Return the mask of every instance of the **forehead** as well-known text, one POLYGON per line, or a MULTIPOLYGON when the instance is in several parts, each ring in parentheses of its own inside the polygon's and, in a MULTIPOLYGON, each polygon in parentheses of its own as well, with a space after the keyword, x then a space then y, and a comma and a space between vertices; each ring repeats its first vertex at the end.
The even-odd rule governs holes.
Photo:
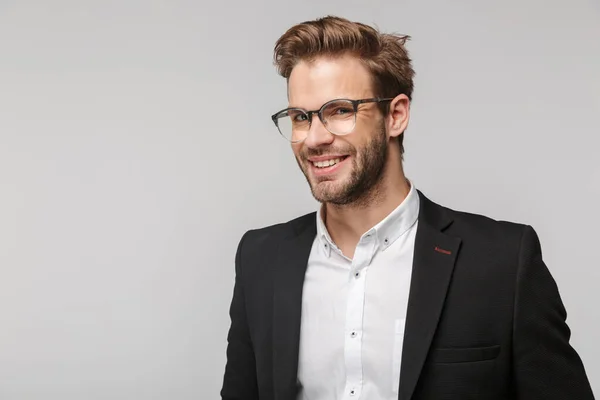
POLYGON ((314 109, 319 107, 327 101, 338 98, 358 99, 373 96, 372 74, 358 58, 348 55, 335 57, 320 57, 311 61, 302 61, 293 68, 288 83, 288 97, 290 106, 314 109))

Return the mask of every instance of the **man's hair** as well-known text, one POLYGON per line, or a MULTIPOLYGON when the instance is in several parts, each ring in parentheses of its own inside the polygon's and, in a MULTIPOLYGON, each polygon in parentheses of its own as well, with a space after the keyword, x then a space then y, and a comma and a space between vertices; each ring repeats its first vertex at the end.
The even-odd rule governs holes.
MULTIPOLYGON (((394 97, 400 94, 404 94, 412 100, 414 72, 409 54, 404 45, 411 36, 382 33, 370 26, 335 16, 327 16, 316 20, 303 22, 292 27, 277 40, 274 51, 274 62, 279 74, 288 80, 294 67, 301 61, 310 62, 321 56, 335 57, 348 54, 353 55, 360 59, 371 73, 373 78, 374 96, 383 98, 394 97)), ((389 103, 383 102, 380 108, 385 115, 389 110, 389 103)), ((403 133, 398 137, 401 153, 404 153, 403 142, 403 133)))

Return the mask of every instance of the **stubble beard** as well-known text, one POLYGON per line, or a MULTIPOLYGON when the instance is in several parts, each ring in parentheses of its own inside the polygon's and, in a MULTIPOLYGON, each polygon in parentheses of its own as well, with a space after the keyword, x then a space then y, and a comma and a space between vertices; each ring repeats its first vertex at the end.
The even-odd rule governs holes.
POLYGON ((344 206, 363 207, 376 202, 381 195, 381 184, 388 157, 388 143, 384 125, 382 124, 373 137, 362 150, 351 149, 352 163, 350 176, 341 181, 313 181, 309 176, 306 156, 303 164, 297 159, 299 165, 307 180, 314 198, 321 203, 326 203, 337 206, 344 206))

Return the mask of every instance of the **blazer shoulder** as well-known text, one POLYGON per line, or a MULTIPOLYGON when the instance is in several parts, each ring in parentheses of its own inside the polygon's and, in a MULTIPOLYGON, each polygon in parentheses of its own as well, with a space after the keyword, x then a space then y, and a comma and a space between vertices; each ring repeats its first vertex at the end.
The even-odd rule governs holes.
POLYGON ((464 238, 476 238, 482 241, 498 243, 509 243, 518 246, 525 232, 534 229, 529 225, 521 222, 496 219, 491 216, 482 214, 446 208, 447 212, 453 217, 453 222, 449 229, 453 233, 464 238))
POLYGON ((288 221, 257 228, 251 229, 245 232, 240 241, 240 248, 243 244, 244 249, 248 251, 261 253, 276 244, 283 239, 299 233, 307 229, 312 229, 316 230, 316 212, 311 212, 288 221))

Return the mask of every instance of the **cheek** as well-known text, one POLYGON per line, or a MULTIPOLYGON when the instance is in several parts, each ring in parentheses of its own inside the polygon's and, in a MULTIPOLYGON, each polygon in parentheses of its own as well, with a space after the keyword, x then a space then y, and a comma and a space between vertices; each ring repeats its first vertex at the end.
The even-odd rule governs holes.
POLYGON ((347 146, 348 152, 352 155, 353 163, 360 163, 364 157, 364 150, 367 145, 366 139, 361 137, 359 138, 351 138, 355 140, 348 141, 348 148, 347 146))

